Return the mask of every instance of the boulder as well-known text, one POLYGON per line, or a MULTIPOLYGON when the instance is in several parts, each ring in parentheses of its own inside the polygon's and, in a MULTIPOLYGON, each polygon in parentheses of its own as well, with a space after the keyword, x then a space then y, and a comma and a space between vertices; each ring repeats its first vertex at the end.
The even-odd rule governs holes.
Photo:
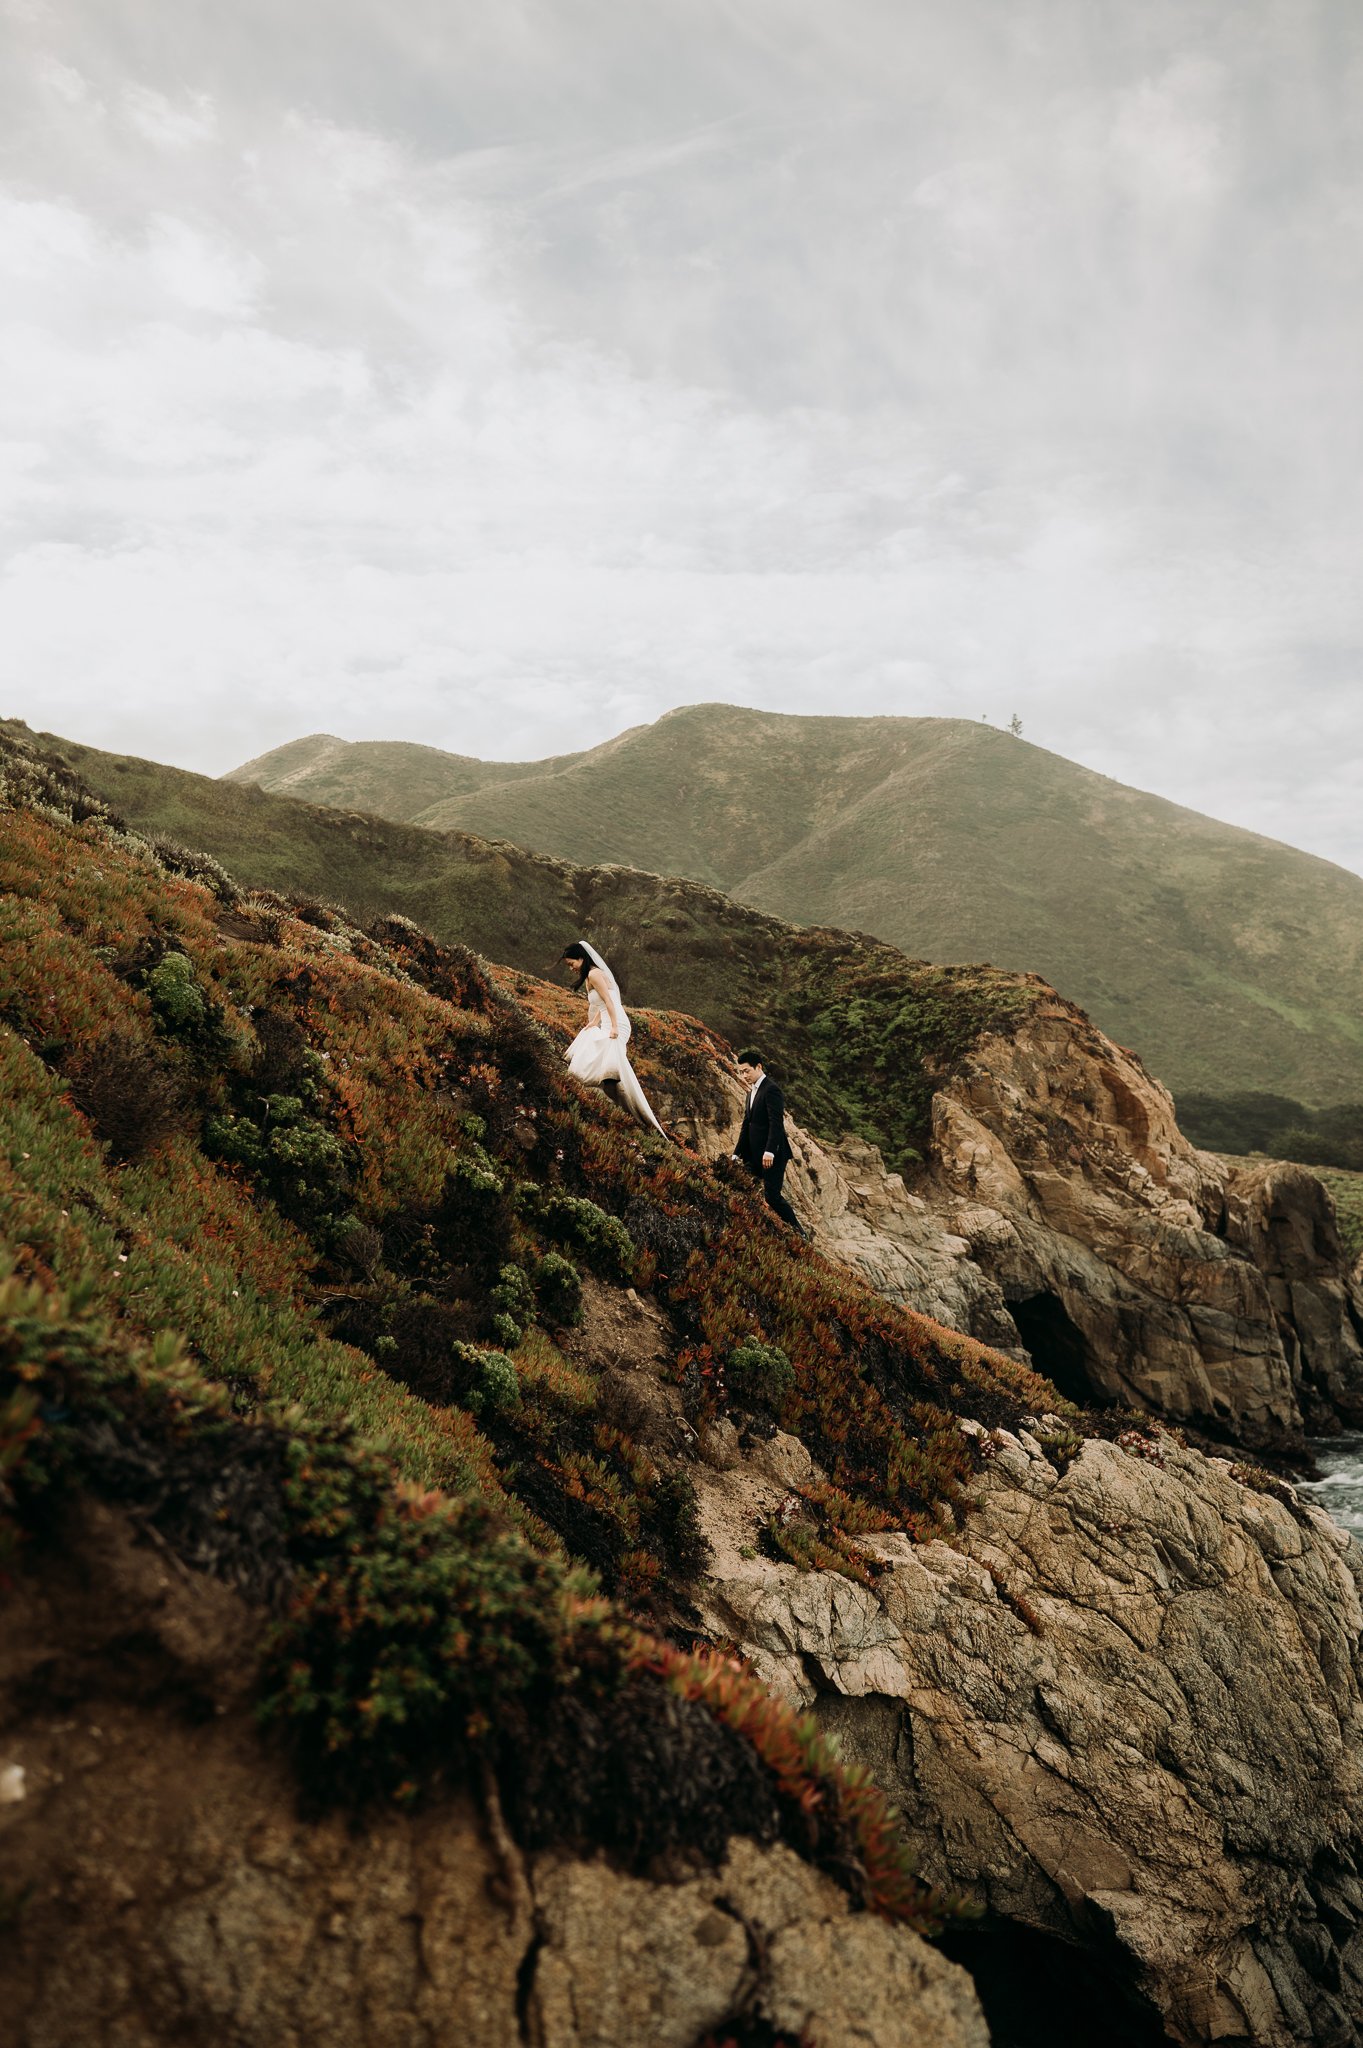
POLYGON ((823 2048, 922 2048, 988 2048, 988 2037, 969 1978, 927 1943, 868 1914, 851 1912, 844 1894, 782 1846, 763 1850, 738 1839, 721 1870, 668 1885, 627 1877, 603 1864, 547 1860, 535 1869, 533 1887, 540 1947, 530 2008, 543 2048, 620 2048, 625 2042, 687 2048, 743 2010, 796 2040, 816 2041, 823 2048))

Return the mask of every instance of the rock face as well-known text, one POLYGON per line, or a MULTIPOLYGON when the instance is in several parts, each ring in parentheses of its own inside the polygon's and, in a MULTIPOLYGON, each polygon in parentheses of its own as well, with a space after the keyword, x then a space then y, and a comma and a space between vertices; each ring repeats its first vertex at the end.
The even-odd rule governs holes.
POLYGON ((1000 1920, 1107 1955, 1115 1984, 1124 1965, 1154 2029, 1181 2043, 1327 2043, 1344 2048, 1363 2042, 1363 1553, 1321 1513, 1254 1490, 1162 1431, 1129 1447, 1091 1440, 1062 1474, 1032 1436, 999 1436, 961 1535, 914 1549, 902 1535, 864 1540, 884 1567, 873 1587, 760 1559, 742 1530, 744 1486, 761 1512, 761 1475, 727 1474, 725 1513, 713 1513, 714 1488, 701 1494, 715 1555, 706 1619, 716 1634, 736 1640, 772 1687, 816 1708, 900 1803, 931 1879, 965 1887, 1000 1920))
POLYGON ((668 1886, 624 1877, 599 1863, 540 1864, 533 1873, 535 1920, 542 1946, 536 1965, 528 2040, 550 2048, 616 2048, 635 2041, 686 2048, 745 2009, 792 2038, 843 2048, 866 2043, 942 2043, 944 2048, 987 2048, 988 2037, 968 1979, 929 1945, 864 1914, 849 1914, 844 1897, 784 1848, 764 1851, 737 1840, 720 1872, 668 1886))
MULTIPOLYGON (((1253 1445, 1288 1445, 1302 1433, 1363 1419, 1363 1291, 1347 1267, 1324 1188, 1301 1168, 1273 1164, 1247 1171, 1194 1149, 1178 1131, 1171 1097, 1140 1065, 1058 997, 1047 997, 1015 1035, 984 1038, 935 1097, 930 1161, 912 1191, 860 1140, 829 1147, 796 1130, 788 1191, 826 1253, 856 1270, 887 1297, 1004 1349, 1027 1354, 1071 1399, 1132 1404, 1253 1445)), ((696 1129, 697 1142, 711 1155, 727 1149, 742 1109, 735 1083, 726 1121, 696 1129)))
POLYGON ((1357 1366, 1358 1343, 1363 1336, 1363 1261, 1350 1270, 1343 1252, 1331 1203, 1321 1181, 1305 1168, 1285 1162, 1269 1161, 1231 1170, 1226 1181, 1226 1241, 1249 1256, 1264 1277, 1306 1425, 1312 1430, 1328 1430, 1335 1416, 1355 1425, 1363 1421, 1363 1392, 1357 1366))
POLYGON ((75 1548, 41 1579, 21 1578, 0 1614, 0 1998, 14 2048, 165 2048, 202 2040, 233 2048, 295 2048, 324 2041, 338 2048, 685 2048, 749 2015, 829 2048, 940 2043, 942 2048, 987 2048, 987 2033, 967 1974, 913 1934, 851 1909, 844 1893, 789 1852, 734 1840, 724 1866, 657 1883, 563 1856, 524 1860, 499 1824, 465 1798, 413 1818, 388 1812, 362 1825, 300 1819, 290 1772, 263 1750, 244 1695, 257 1620, 230 1594, 137 1543, 120 1517, 91 1509, 75 1548))
POLYGON ((1218 1158, 1195 1151, 1177 1130, 1171 1098, 1140 1064, 1057 998, 1041 1005, 1014 1038, 983 1040, 934 1103, 934 1180, 958 1204, 950 1218, 1002 1290, 1030 1355, 1069 1394, 1127 1401, 1179 1420, 1205 1421, 1250 1444, 1277 1441, 1336 1412, 1351 1418, 1363 1394, 1363 1361, 1342 1252, 1321 1184, 1301 1170, 1271 1168, 1256 1187, 1218 1158))

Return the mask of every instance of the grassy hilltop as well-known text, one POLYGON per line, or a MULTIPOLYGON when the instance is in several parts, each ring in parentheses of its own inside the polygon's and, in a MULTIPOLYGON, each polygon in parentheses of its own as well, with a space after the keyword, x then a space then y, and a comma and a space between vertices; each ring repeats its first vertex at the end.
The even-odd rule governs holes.
POLYGON ((846 932, 793 927, 701 885, 618 867, 581 867, 455 832, 444 833, 266 794, 256 786, 215 779, 44 737, 42 745, 75 770, 139 829, 203 848, 251 886, 311 892, 365 920, 396 910, 435 934, 534 975, 551 970, 568 938, 584 933, 612 959, 629 1001, 689 1011, 732 1039, 753 1037, 792 1076, 792 1107, 802 1122, 829 1137, 854 1128, 902 1165, 924 1145, 933 1090, 953 1063, 987 1029, 1008 1029, 1037 998, 1041 984, 991 969, 928 966, 887 945, 846 932))
POLYGON ((486 762, 418 744, 399 742, 370 742, 358 747, 334 737, 318 733, 285 745, 237 768, 230 779, 258 783, 277 793, 297 795, 315 803, 407 821, 449 797, 478 791, 491 782, 500 784, 566 769, 584 757, 575 753, 542 761, 514 763, 486 762))
MULTIPOLYGON (((779 1231, 743 1176, 669 1147, 566 1078, 551 1023, 561 999, 390 916, 364 930, 306 900, 244 889, 209 858, 130 836, 74 779, 10 734, 0 736, 0 1543, 11 1571, 60 1549, 69 1504, 90 1493, 132 1511, 168 1551, 259 1603, 261 1711, 287 1737, 313 1799, 416 1801, 481 1768, 500 1773, 511 1822, 523 1840, 605 1847, 637 1868, 677 1847, 715 1858, 733 1832, 788 1841, 875 1909, 932 1931, 943 1908, 915 1882, 884 1800, 734 1663, 687 1648, 689 1595, 706 1557, 680 1444, 719 1418, 800 1436, 828 1475, 760 1535, 774 1556, 866 1580, 877 1568, 858 1537, 893 1526, 923 1538, 951 1527, 981 1450, 957 1418, 1013 1426, 1025 1411, 1076 1414, 1033 1372, 887 1302, 779 1231), (664 1339, 660 1385, 652 1403, 615 1366, 618 1328, 642 1313, 664 1339)), ((720 1049, 687 1019, 643 1017, 640 1063, 661 1097, 720 1049)))
POLYGON ((1315 857, 1134 790, 986 725, 948 719, 796 717, 704 704, 686 708, 577 756, 511 768, 450 757, 448 790, 433 798, 440 757, 421 749, 421 775, 404 776, 397 750, 314 739, 263 757, 236 774, 322 801, 372 806, 421 824, 502 839, 579 863, 617 862, 703 881, 780 918, 871 932, 916 956, 942 962, 984 961, 1045 976, 1183 1096, 1265 1090, 1312 1106, 1363 1101, 1363 879, 1315 857))

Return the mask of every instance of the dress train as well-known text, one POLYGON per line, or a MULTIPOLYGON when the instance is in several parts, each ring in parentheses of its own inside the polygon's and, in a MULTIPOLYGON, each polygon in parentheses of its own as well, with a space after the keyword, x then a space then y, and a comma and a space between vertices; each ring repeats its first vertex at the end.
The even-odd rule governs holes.
POLYGON ((595 1085, 615 1084, 616 1099, 629 1110, 639 1123, 666 1135, 650 1105, 625 1051, 633 1028, 621 1000, 617 982, 597 955, 596 963, 611 980, 611 992, 619 1019, 619 1037, 611 1037, 609 1014, 597 990, 588 988, 588 1022, 569 1045, 565 1056, 569 1070, 578 1080, 595 1085))

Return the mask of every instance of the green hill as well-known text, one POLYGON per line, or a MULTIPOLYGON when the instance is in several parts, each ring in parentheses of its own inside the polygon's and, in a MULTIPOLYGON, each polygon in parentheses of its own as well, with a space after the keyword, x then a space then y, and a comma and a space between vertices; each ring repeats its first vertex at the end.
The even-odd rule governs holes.
MULTIPOLYGON (((384 798, 382 809, 437 828, 468 831, 583 863, 615 862, 693 878, 782 918, 871 932, 916 956, 949 963, 985 960, 1045 977, 1143 1058, 1180 1095, 1270 1092, 1313 1107, 1363 1100, 1363 879, 1313 856, 1132 789, 986 725, 947 719, 793 717, 708 704, 686 708, 575 757, 514 768, 450 758, 446 794, 430 799, 441 757, 421 751, 422 779, 384 798)), ((262 758, 236 773, 275 788, 282 764, 291 794, 378 805, 380 749, 327 741, 312 768, 305 752, 315 741, 262 758)))
POLYGON ((315 734, 287 744, 239 767, 228 779, 258 783, 275 793, 296 795, 318 804, 370 812, 403 821, 450 797, 478 791, 491 781, 499 784, 561 771, 583 757, 573 754, 543 761, 515 763, 485 762, 417 744, 394 742, 349 743, 328 734, 315 734))

